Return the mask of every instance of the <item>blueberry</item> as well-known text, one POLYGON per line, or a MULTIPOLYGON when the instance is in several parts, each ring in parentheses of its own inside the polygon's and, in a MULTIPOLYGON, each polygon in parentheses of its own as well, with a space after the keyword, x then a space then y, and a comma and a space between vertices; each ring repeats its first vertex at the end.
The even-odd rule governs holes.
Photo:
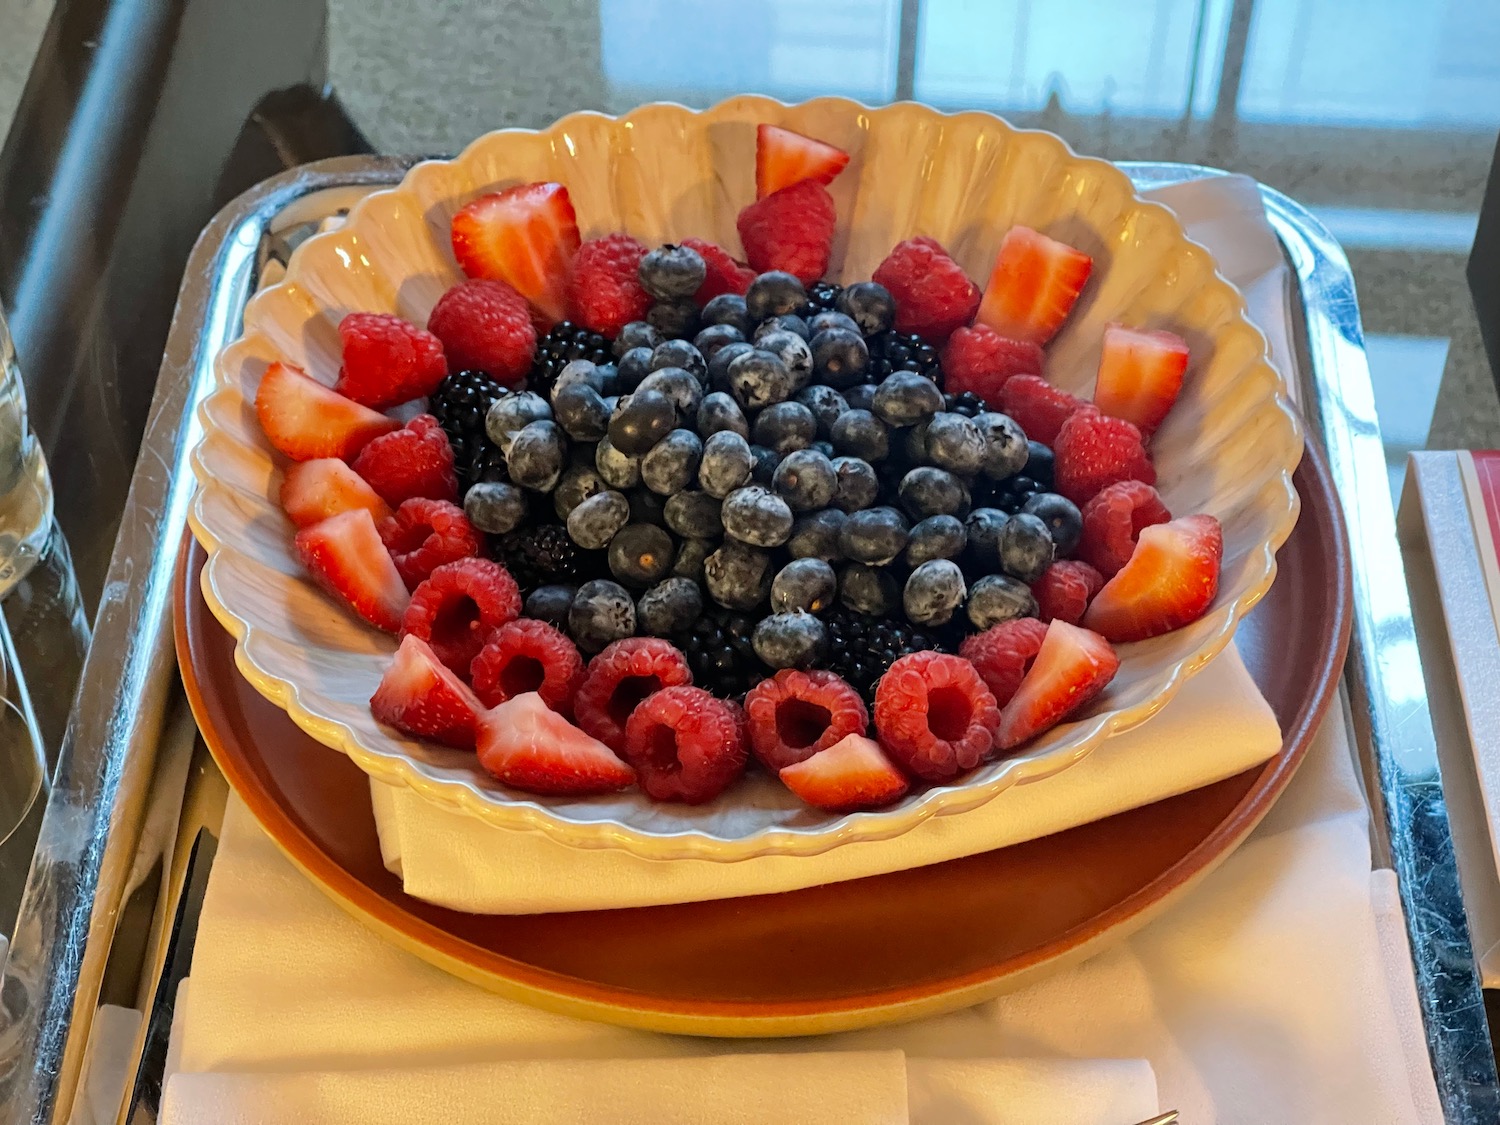
POLYGON ((761 323, 754 332, 752 339, 759 345, 763 336, 779 331, 788 331, 807 341, 810 337, 810 330, 808 324, 802 317, 795 314, 783 314, 769 318, 761 323))
POLYGON ((736 328, 744 338, 748 338, 753 329, 753 323, 747 311, 745 297, 732 293, 724 293, 715 296, 705 303, 701 311, 701 323, 706 326, 727 325, 736 328))
POLYGON ((647 523, 662 528, 666 528, 665 513, 665 498, 645 488, 634 488, 626 495, 630 505, 630 523, 647 523))
POLYGON ((554 387, 553 398, 553 408, 556 421, 572 439, 579 441, 599 441, 607 432, 610 413, 598 391, 587 383, 576 382, 559 390, 554 387))
POLYGON ((994 412, 985 412, 975 416, 973 422, 981 434, 985 445, 982 467, 986 476, 996 480, 1003 480, 1023 470, 1029 459, 1029 446, 1023 430, 1013 419, 1006 415, 994 412))
POLYGON ((1055 547, 1045 523, 1033 514, 1017 514, 1010 518, 1001 534, 999 545, 999 557, 1001 566, 1006 573, 1023 582, 1030 583, 1038 580, 1055 557, 1055 547))
POLYGON ((675 427, 677 414, 673 401, 660 391, 639 389, 622 398, 608 423, 607 436, 614 448, 629 456, 642 456, 675 427))
POLYGON ((837 452, 831 442, 820 439, 814 441, 810 447, 813 450, 821 453, 830 460, 837 456, 837 452))
POLYGON ((1052 450, 1041 442, 1027 441, 1028 454, 1027 459, 1021 470, 1025 475, 1045 488, 1050 488, 1054 483, 1054 456, 1052 450))
POLYGON ((806 300, 805 290, 800 280, 792 274, 781 271, 769 271, 758 276, 750 283, 744 298, 748 315, 753 321, 758 322, 773 316, 795 313, 804 307, 806 300))
POLYGON ((725 534, 743 543, 766 548, 779 546, 788 540, 793 526, 793 516, 789 505, 772 491, 760 485, 750 485, 735 490, 724 499, 721 511, 725 534))
POLYGON ((898 491, 902 506, 917 520, 933 515, 944 514, 963 516, 969 511, 970 498, 968 489, 958 477, 946 470, 928 466, 920 466, 909 471, 901 480, 898 491))
POLYGON ((846 286, 836 300, 837 309, 853 319, 863 334, 869 336, 889 329, 894 322, 895 302, 891 294, 884 286, 872 281, 865 281, 846 286))
POLYGON ((672 575, 691 579, 698 583, 704 580, 704 561, 716 549, 717 541, 709 539, 685 539, 680 546, 672 570, 672 575))
POLYGON ((982 507, 973 510, 965 520, 965 529, 968 541, 968 556, 977 573, 991 573, 999 568, 999 544, 1004 529, 1009 520, 1008 514, 994 508, 982 507))
POLYGON ((791 378, 793 391, 799 390, 811 382, 813 374, 813 358, 809 345, 804 338, 786 330, 776 330, 757 337, 755 344, 756 348, 776 356, 785 366, 791 378))
POLYGON ((656 300, 663 301, 692 297, 702 284, 706 275, 706 264, 700 254, 689 247, 668 244, 647 253, 638 264, 638 276, 642 287, 656 300))
POLYGON ((597 444, 595 452, 595 467, 601 478, 613 488, 620 489, 635 487, 640 481, 640 467, 641 457, 637 455, 627 455, 615 447, 607 435, 597 444))
POLYGON ((616 640, 631 636, 636 632, 635 603, 627 590, 614 581, 599 579, 583 583, 571 603, 568 616, 568 631, 580 648, 587 652, 597 652, 616 640))
POLYGON ((487 437, 508 455, 510 442, 513 436, 531 422, 552 419, 552 413, 548 404, 538 395, 531 392, 522 392, 503 396, 491 406, 486 416, 485 426, 487 437))
POLYGON ((602 395, 606 397, 620 394, 622 382, 619 376, 617 364, 612 363, 596 365, 594 375, 590 381, 602 395))
POLYGON ((748 438, 749 426, 739 405, 731 395, 717 390, 705 396, 696 415, 697 430, 700 436, 706 439, 718 432, 727 430, 748 438))
POLYGON ((752 635, 752 645, 757 656, 770 668, 806 668, 820 661, 827 652, 827 632, 821 621, 810 613, 798 611, 774 614, 764 618, 757 624, 752 635))
POLYGON ((869 363, 868 347, 858 332, 843 328, 836 327, 823 330, 813 337, 810 345, 815 370, 819 379, 835 388, 850 387, 863 382, 869 363))
POLYGON ((760 411, 752 424, 752 442, 769 447, 782 457, 794 451, 806 449, 817 435, 817 423, 812 411, 800 403, 789 401, 771 405, 760 411))
POLYGON ((824 310, 813 316, 807 323, 812 339, 825 330, 837 328, 845 329, 859 335, 860 331, 858 324, 850 317, 844 313, 832 310, 824 310))
POLYGON ((704 492, 695 490, 679 492, 667 498, 664 513, 667 527, 682 537, 704 539, 716 537, 722 534, 721 501, 704 492))
MULTIPOLYGON (((706 379, 706 363, 719 349, 732 343, 745 342, 745 337, 738 327, 730 324, 711 324, 699 331, 693 341, 693 346, 704 362, 702 374, 706 379)), ((687 366, 682 363, 677 366, 687 366)))
POLYGON ((562 429, 553 421, 534 421, 525 426, 513 436, 506 460, 512 481, 522 487, 541 492, 549 492, 556 486, 568 458, 567 438, 562 429))
POLYGON ((686 338, 695 334, 699 326, 698 308, 691 298, 656 302, 647 313, 647 321, 667 338, 686 338))
POLYGON ((963 522, 951 515, 941 514, 926 518, 915 525, 910 532, 902 561, 909 567, 915 568, 926 562, 938 559, 957 559, 967 546, 967 534, 963 522))
POLYGON ((628 391, 633 389, 650 371, 650 361, 654 350, 643 347, 628 350, 620 357, 617 367, 622 388, 628 391))
POLYGON ((957 609, 963 604, 966 593, 964 578, 960 568, 953 562, 943 558, 921 563, 908 577, 903 593, 903 607, 907 617, 912 623, 925 626, 940 626, 948 623, 957 609))
POLYGON ((1031 497, 1043 491, 1042 487, 1034 480, 1024 475, 1017 475, 1003 482, 996 491, 995 505, 1011 514, 1017 514, 1031 497))
POLYGON ((790 398, 797 388, 792 375, 780 357, 767 351, 756 349, 735 357, 729 363, 727 372, 730 390, 741 405, 747 408, 760 408, 790 398))
POLYGON ((910 526, 906 518, 896 509, 889 507, 875 507, 852 513, 841 532, 840 548, 847 557, 855 561, 884 566, 894 560, 905 547, 910 526))
POLYGON ((894 577, 883 568, 859 563, 850 563, 842 568, 839 574, 840 599, 845 606, 857 612, 879 617, 883 617, 892 613, 900 603, 900 590, 894 577))
POLYGON ((717 392, 729 392, 732 388, 728 373, 730 364, 740 356, 754 351, 754 347, 749 342, 728 344, 717 350, 708 363, 708 389, 717 392))
POLYGON ((671 368, 680 368, 693 375, 701 381, 706 378, 706 363, 704 355, 693 343, 682 339, 665 340, 653 350, 649 367, 653 371, 671 368))
POLYGON ((1063 496, 1050 492, 1039 492, 1028 498, 1022 506, 1021 513, 1037 516, 1046 525, 1058 555, 1065 556, 1071 553, 1077 545, 1082 533, 1082 518, 1079 508, 1063 496))
POLYGON ((835 509, 826 509, 798 518, 794 524, 793 532, 786 545, 786 549, 793 558, 816 558, 830 563, 841 560, 844 556, 839 545, 840 532, 847 521, 847 514, 835 509))
POLYGON ((637 605, 637 620, 642 631, 649 635, 665 637, 681 632, 691 627, 703 613, 703 594, 697 582, 685 577, 669 577, 654 585, 641 596, 637 605))
POLYGON ((859 511, 873 506, 879 491, 879 479, 873 467, 866 461, 858 457, 842 456, 832 460, 837 483, 833 504, 845 512, 859 511))
MULTIPOLYGON (((606 491, 609 487, 591 463, 581 465, 575 464, 565 470, 552 494, 554 508, 559 518, 565 520, 574 508, 590 497, 606 491)), ((466 496, 465 505, 467 512, 468 500, 466 496)), ((470 495, 475 491, 471 488, 470 495)))
POLYGON ((837 494, 839 482, 833 463, 823 454, 809 449, 794 451, 783 458, 773 474, 773 487, 794 512, 807 512, 827 508, 837 494))
POLYGON ((878 388, 875 384, 867 383, 861 383, 842 391, 845 399, 851 409, 870 411, 873 406, 875 394, 878 388))
POLYGON ((675 546, 670 534, 653 524, 631 523, 621 530, 611 539, 608 549, 608 559, 610 570, 621 582, 638 588, 648 586, 662 579, 669 573, 675 554, 675 546))
POLYGON ((967 614, 974 627, 982 630, 1007 621, 1025 617, 1035 617, 1038 613, 1038 605, 1028 585, 1007 575, 993 574, 980 577, 969 590, 967 614))
POLYGON ((774 473, 780 462, 780 456, 773 450, 768 447, 753 443, 750 447, 754 463, 752 471, 752 479, 754 483, 770 487, 774 481, 774 473))
POLYGON ((928 436, 932 419, 927 419, 899 432, 903 435, 902 446, 907 460, 914 465, 928 463, 928 436))
POLYGON ((523 616, 544 621, 560 629, 566 629, 569 610, 578 590, 570 585, 550 584, 537 587, 526 599, 523 611, 523 616))
POLYGON ((589 550, 598 550, 607 547, 610 541, 630 520, 630 502, 623 493, 611 490, 597 494, 583 501, 570 512, 566 525, 569 536, 579 546, 589 550))
POLYGON ((640 383, 634 393, 638 394, 645 391, 652 391, 665 395, 676 408, 679 418, 694 419, 704 395, 703 385, 696 376, 682 368, 664 368, 649 373, 640 383))
POLYGON ((463 505, 465 516, 477 530, 490 534, 501 534, 513 530, 525 518, 528 508, 527 500, 522 490, 513 484, 502 482, 480 482, 471 486, 464 498, 463 505))
POLYGON ((808 557, 795 559, 782 568, 772 582, 770 599, 772 611, 778 613, 800 610, 819 614, 833 604, 837 589, 836 577, 832 566, 822 560, 808 557))
POLYGON ((826 439, 830 436, 832 425, 843 412, 849 409, 847 402, 839 392, 828 386, 821 384, 813 384, 799 391, 795 397, 796 401, 811 410, 817 422, 817 431, 819 436, 826 439))
POLYGON ((603 390, 604 380, 597 365, 588 359, 576 359, 568 362, 557 375, 549 394, 549 398, 555 412, 557 394, 559 390, 579 384, 583 384, 592 387, 597 391, 603 390))
POLYGON ((703 491, 713 497, 721 500, 750 480, 755 463, 750 445, 743 436, 731 430, 723 430, 713 434, 705 442, 699 468, 699 484, 703 491))
POLYGON ((622 359, 626 352, 638 348, 653 349, 662 342, 663 337, 657 329, 646 321, 639 320, 627 323, 621 329, 613 344, 613 354, 616 359, 622 359))
POLYGON ((705 558, 704 577, 709 594, 715 602, 726 608, 747 611, 757 608, 769 595, 771 557, 769 553, 734 541, 727 541, 705 558))
POLYGON ((872 409, 876 416, 893 426, 911 426, 942 409, 944 404, 942 392, 931 380, 913 372, 897 371, 888 376, 877 388, 872 409))
POLYGON ((670 432, 643 457, 641 465, 642 481, 651 491, 663 496, 670 496, 685 489, 696 479, 704 444, 695 432, 685 429, 677 429, 670 432))
POLYGON ((839 453, 860 458, 868 462, 882 461, 889 453, 889 427, 867 409, 852 408, 840 415, 831 428, 830 438, 835 448, 839 453))
POLYGON ((980 428, 973 421, 958 414, 939 412, 929 421, 925 436, 928 463, 964 477, 971 477, 978 472, 985 461, 987 445, 980 428))

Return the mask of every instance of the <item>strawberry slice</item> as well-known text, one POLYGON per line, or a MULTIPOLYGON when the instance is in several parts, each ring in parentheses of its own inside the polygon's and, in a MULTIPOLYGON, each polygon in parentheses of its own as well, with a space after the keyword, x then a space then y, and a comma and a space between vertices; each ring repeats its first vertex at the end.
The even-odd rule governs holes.
POLYGON ((270 365, 262 377, 255 399, 255 409, 262 428, 273 447, 294 460, 305 461, 322 458, 351 459, 373 438, 399 428, 399 423, 330 389, 291 365, 278 362, 270 365))
POLYGON ((393 514, 389 505, 346 463, 336 458, 322 458, 296 463, 287 470, 279 494, 280 503, 289 518, 299 527, 306 527, 343 512, 361 508, 369 510, 377 523, 393 514))
POLYGON ((572 260, 581 245, 575 212, 566 186, 545 182, 520 185, 476 198, 455 215, 451 227, 451 241, 459 265, 469 277, 504 280, 528 299, 546 329, 566 316, 567 308, 567 284, 572 260))
POLYGON ((377 720, 409 735, 430 740, 459 749, 475 749, 479 719, 485 710, 471 689, 440 661, 427 642, 408 634, 403 640, 370 702, 371 712, 377 720))
POLYGON ((800 762, 784 767, 778 774, 789 789, 809 805, 832 812, 845 812, 888 805, 909 789, 908 781, 884 753, 876 741, 852 732, 829 747, 800 762))
POLYGON ((1100 590, 1084 616, 1082 624, 1115 642, 1135 641, 1157 636, 1181 627, 1201 617, 1217 594, 1223 553, 1222 529, 1218 519, 1207 515, 1191 515, 1143 528, 1128 562, 1100 590))
POLYGON ((1045 344, 1056 333, 1071 310, 1092 271, 1092 260, 1080 251, 1023 226, 1015 226, 1004 237, 975 320, 990 327, 1003 336, 1045 344))
POLYGON ((410 598, 404 583, 380 538, 373 517, 367 509, 357 508, 331 517, 298 532, 294 544, 303 563, 321 585, 365 621, 387 632, 397 633, 410 598))
POLYGON ((1119 660, 1109 642, 1101 635, 1054 618, 1032 663, 1015 694, 1002 710, 995 745, 1000 750, 1011 749, 1051 728, 1099 695, 1114 676, 1119 666, 1119 660))
POLYGON ((1111 323, 1105 329, 1094 398, 1095 404, 1106 414, 1132 422, 1146 438, 1161 424, 1180 393, 1189 357, 1188 346, 1182 338, 1171 332, 1129 328, 1111 323))
POLYGON ((537 692, 526 692, 501 703, 481 718, 478 742, 479 764, 505 784, 529 792, 550 795, 584 795, 608 793, 628 787, 635 781, 635 771, 601 742, 589 736, 547 706, 537 692))
POLYGON ((829 144, 778 126, 761 123, 757 129, 756 154, 756 198, 761 199, 780 189, 805 180, 812 180, 823 185, 829 184, 849 164, 850 154, 829 144))

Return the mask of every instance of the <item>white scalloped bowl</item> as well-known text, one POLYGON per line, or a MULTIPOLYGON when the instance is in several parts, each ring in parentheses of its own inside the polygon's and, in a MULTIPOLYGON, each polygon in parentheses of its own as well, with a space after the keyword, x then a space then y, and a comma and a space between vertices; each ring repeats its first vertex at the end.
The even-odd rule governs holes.
POLYGON ((250 682, 318 740, 349 755, 369 775, 501 827, 540 831, 576 847, 618 847, 646 857, 733 860, 765 855, 814 855, 849 841, 893 838, 929 816, 970 811, 1014 784, 1046 778, 1077 762, 1105 738, 1143 722, 1228 644, 1240 619, 1272 584, 1276 553, 1298 518, 1292 478, 1303 448, 1300 427, 1261 335, 1246 319, 1244 301, 1166 208, 1139 199, 1125 175, 1108 162, 1078 157, 1056 135, 1019 130, 984 112, 947 115, 910 103, 875 109, 832 97, 790 106, 762 97, 738 97, 701 113, 673 105, 648 105, 620 118, 578 113, 543 131, 504 130, 481 137, 455 160, 419 163, 398 186, 363 199, 341 229, 313 237, 293 255, 285 280, 259 294, 246 309, 244 335, 218 358, 217 388, 201 410, 205 435, 192 460, 200 486, 190 522, 208 553, 202 588, 215 615, 237 639, 237 665, 250 682), (556 180, 568 185, 585 238, 623 228, 650 245, 698 234, 738 251, 735 216, 753 198, 754 126, 773 122, 830 141, 851 153, 851 164, 831 187, 840 214, 830 273, 836 279, 866 279, 895 242, 918 233, 937 237, 976 280, 986 278, 1001 236, 1016 222, 1030 225, 1087 251, 1096 263, 1087 291, 1048 353, 1048 379, 1078 394, 1088 395, 1106 322, 1175 330, 1191 343, 1192 359, 1183 396, 1153 442, 1161 492, 1174 513, 1209 512, 1222 520, 1226 547, 1219 595, 1204 618, 1167 636, 1122 647, 1119 676, 1084 715, 950 785, 920 789, 886 810, 839 816, 809 810, 769 778, 752 776, 715 802, 699 808, 654 804, 637 791, 591 799, 551 799, 507 790, 481 771, 474 756, 402 739, 373 720, 367 704, 393 651, 395 640, 361 624, 317 589, 293 555, 290 526, 275 500, 282 465, 257 426, 252 403, 260 375, 271 360, 286 360, 331 384, 340 365, 336 324, 350 310, 391 311, 421 325, 443 291, 462 277, 448 249, 449 218, 475 195, 521 181, 556 180))

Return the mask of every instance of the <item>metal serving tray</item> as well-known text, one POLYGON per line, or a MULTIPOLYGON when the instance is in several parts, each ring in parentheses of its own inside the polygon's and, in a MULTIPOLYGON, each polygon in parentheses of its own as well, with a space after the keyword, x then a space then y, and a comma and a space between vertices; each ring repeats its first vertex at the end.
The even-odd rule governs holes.
MULTIPOLYGON (((183 783, 182 753, 168 753, 164 730, 181 697, 171 637, 171 580, 193 485, 185 460, 198 434, 195 409, 211 385, 213 356, 238 333, 244 305, 262 276, 322 220, 367 192, 397 182, 415 158, 355 157, 318 162, 263 182, 227 206, 202 233, 186 272, 81 682, 0 990, 0 1122, 61 1123, 72 1113, 95 1009, 104 997, 120 1004, 121 978, 144 1013, 134 1086, 120 1106, 120 1121, 153 1120, 162 1067, 161 1033, 192 943, 192 899, 200 893, 212 846, 182 847, 141 899, 142 840, 160 840, 163 806, 175 824, 185 800, 203 802, 204 781, 183 783)), ((1355 734, 1374 808, 1375 857, 1397 873, 1427 1040, 1445 1119, 1455 1125, 1490 1125, 1500 1119, 1500 1087, 1464 913, 1351 274, 1342 250, 1323 226, 1291 198, 1262 185, 1262 198, 1297 281, 1296 341, 1311 439, 1322 443, 1338 487, 1353 549, 1355 619, 1346 672, 1355 734)), ((1215 172, 1187 165, 1125 164, 1138 186, 1154 187, 1215 172)))

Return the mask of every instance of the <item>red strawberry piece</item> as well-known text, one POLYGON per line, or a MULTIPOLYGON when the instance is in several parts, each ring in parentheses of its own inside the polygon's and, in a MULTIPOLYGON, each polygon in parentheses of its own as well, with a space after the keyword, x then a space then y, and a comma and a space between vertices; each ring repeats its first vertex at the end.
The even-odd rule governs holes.
POLYGON ((897 332, 916 334, 933 343, 942 343, 958 328, 969 323, 973 318, 980 299, 980 291, 940 244, 930 237, 920 236, 898 243, 873 273, 873 279, 890 291, 896 302, 894 326, 897 332))
POLYGON ((519 185, 474 199, 454 216, 451 228, 452 245, 459 265, 469 277, 502 280, 514 287, 534 308, 544 328, 564 318, 567 305, 567 284, 571 263, 581 244, 575 212, 566 187, 557 183, 540 182, 519 185))
POLYGON ((1130 560, 1097 594, 1083 620, 1084 625, 1117 642, 1142 640, 1175 630, 1203 616, 1217 594, 1223 553, 1222 530, 1218 519, 1207 515, 1192 515, 1143 528, 1130 560))
POLYGON ((599 239, 584 242, 574 259, 569 288, 570 319, 593 331, 612 338, 629 322, 644 319, 652 304, 651 298, 639 282, 638 265, 648 251, 646 246, 628 234, 614 233, 599 239))
POLYGON ((401 635, 416 635, 431 645, 441 662, 465 678, 474 659, 498 628, 519 616, 522 604, 518 586, 506 568, 488 559, 466 558, 437 567, 412 593, 410 603, 400 622, 401 635))
POLYGON ((279 362, 271 364, 263 375, 255 397, 255 409, 261 426, 272 446, 293 460, 304 461, 325 458, 352 459, 370 440, 399 428, 399 423, 328 388, 294 367, 279 362))
POLYGON ((904 794, 909 789, 909 782, 884 753, 876 741, 858 734, 848 734, 838 742, 802 761, 783 768, 778 774, 785 785, 808 805, 833 812, 847 812, 887 805, 904 794))
POLYGON ((849 154, 832 145, 778 126, 761 123, 757 129, 756 158, 756 198, 761 199, 781 189, 803 181, 812 181, 822 185, 828 185, 850 161, 849 154))
POLYGON ((1036 376, 1019 374, 1007 379, 999 393, 998 408, 1019 423, 1029 439, 1050 445, 1054 442, 1063 423, 1079 406, 1084 405, 1083 401, 1036 376))
POLYGON ((305 527, 342 512, 360 508, 370 511, 377 523, 391 515, 392 510, 357 473, 344 462, 336 458, 321 458, 316 460, 293 463, 286 472, 279 493, 279 500, 284 511, 297 527, 305 527))
POLYGON ((1002 387, 1015 375, 1040 376, 1043 369, 1043 352, 1039 346, 1031 342, 1008 339, 983 325, 956 328, 941 352, 941 362, 947 392, 953 394, 972 393, 991 404, 998 404, 1002 387))
POLYGON ((1106 580, 1120 570, 1130 559, 1141 531, 1144 527, 1167 522, 1172 517, 1155 488, 1140 481, 1126 480, 1105 487, 1082 507, 1082 532, 1077 551, 1079 557, 1094 566, 1106 580))
POLYGON ((449 371, 481 370, 503 385, 514 387, 530 373, 538 338, 527 300, 506 281, 480 278, 466 280, 450 288, 438 301, 428 318, 428 330, 442 342, 449 371))
POLYGON ((960 646, 959 655, 971 662, 993 695, 998 706, 1002 707, 1012 698, 1040 648, 1047 632, 1047 626, 1035 618, 1019 618, 996 625, 980 633, 967 636, 960 646))
POLYGON ((370 702, 371 711, 376 719, 406 734, 427 739, 459 749, 474 749, 482 708, 473 691, 440 661, 427 643, 411 635, 404 638, 370 702))
POLYGON ((409 596, 399 574, 381 542, 372 517, 368 510, 361 508, 344 512, 299 531, 293 540, 300 559, 320 585, 365 621, 387 632, 397 632, 408 606, 409 596))
POLYGON ((745 703, 751 747, 757 757, 772 773, 802 761, 837 743, 848 734, 864 734, 868 727, 868 712, 858 692, 833 672, 822 670, 807 671, 784 669, 757 685, 746 695, 745 703))
POLYGON ((756 276, 755 271, 732 257, 726 250, 714 243, 699 238, 689 237, 681 240, 680 245, 693 249, 704 259, 706 270, 705 279, 693 297, 700 307, 713 297, 726 293, 744 294, 756 276))
POLYGON ((509 787, 543 795, 574 796, 605 794, 623 789, 635 782, 635 771, 608 748, 549 707, 538 693, 525 693, 502 703, 481 716, 476 754, 482 767, 509 787))
POLYGON ((353 468, 388 503, 395 506, 412 497, 456 501, 458 488, 454 465, 454 457, 448 438, 434 417, 424 414, 414 418, 403 428, 377 438, 363 448, 353 462, 353 468))
POLYGON ((504 624, 496 630, 471 664, 471 680, 476 693, 486 706, 494 706, 528 692, 537 692, 548 706, 564 714, 571 714, 573 699, 584 675, 584 662, 573 642, 554 627, 540 620, 521 618, 504 624))
POLYGON ((1076 625, 1082 618, 1092 598, 1098 593, 1104 582, 1103 576, 1093 566, 1079 560, 1059 560, 1052 563, 1037 581, 1031 584, 1031 590, 1038 604, 1040 620, 1044 622, 1060 619, 1076 625))
POLYGON ((995 746, 1002 750, 1012 749, 1051 728, 1096 698, 1113 678, 1119 666, 1119 660, 1109 642, 1102 636, 1059 619, 1052 622, 1037 654, 1015 694, 1002 710, 995 746))
POLYGON ((1084 253, 1024 226, 1012 227, 1003 240, 976 319, 1006 337, 1044 344, 1054 336, 1072 309, 1091 272, 1092 260, 1084 253))
POLYGON ((468 521, 462 509, 453 503, 417 497, 403 501, 393 516, 377 526, 383 542, 408 588, 413 590, 439 566, 464 558, 482 555, 484 546, 483 538, 468 521))
POLYGON ((627 638, 608 645, 590 661, 584 679, 574 698, 574 715, 579 726, 617 752, 625 747, 626 723, 634 709, 654 693, 664 688, 692 684, 692 674, 684 655, 668 641, 654 638, 627 638))
POLYGON ((356 312, 345 315, 338 328, 342 346, 342 366, 334 390, 357 402, 379 411, 431 394, 448 372, 442 343, 434 334, 413 325, 396 315, 356 312))
POLYGON ((1170 332, 1127 328, 1116 323, 1105 328, 1094 398, 1095 405, 1106 414, 1132 422, 1146 438, 1160 425, 1179 395, 1189 358, 1188 346, 1182 338, 1170 332))
POLYGON ((929 781, 942 782, 976 766, 990 753, 1000 714, 993 696, 971 663, 959 656, 924 650, 897 659, 877 684, 875 704, 875 722, 880 744, 908 772, 929 781))
POLYGON ((743 714, 735 704, 719 699, 702 689, 690 686, 673 686, 657 691, 642 701, 630 714, 625 729, 623 756, 636 770, 641 788, 655 800, 700 804, 717 797, 744 773, 747 760, 743 714))
POLYGON ((1058 432, 1053 448, 1055 457, 1054 484, 1056 491, 1081 506, 1107 486, 1123 480, 1138 480, 1154 486, 1156 473, 1143 444, 1139 430, 1129 422, 1105 416, 1093 405, 1084 405, 1069 415, 1058 432))
POLYGON ((806 284, 819 280, 827 270, 836 221, 836 209, 833 199, 822 185, 809 180, 786 187, 744 208, 737 217, 737 229, 750 266, 757 272, 780 270, 793 274, 806 284))

